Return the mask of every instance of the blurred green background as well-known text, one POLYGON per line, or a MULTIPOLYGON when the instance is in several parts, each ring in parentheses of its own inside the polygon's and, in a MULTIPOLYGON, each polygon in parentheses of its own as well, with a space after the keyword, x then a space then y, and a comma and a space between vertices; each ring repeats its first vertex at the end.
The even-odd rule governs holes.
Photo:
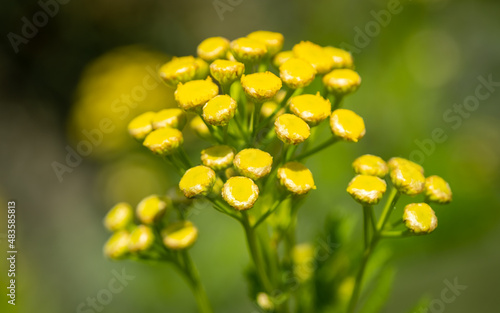
MULTIPOLYGON (((115 269, 136 277, 103 308, 102 312, 195 312, 195 304, 187 286, 170 266, 108 261, 102 255, 102 246, 108 235, 102 225, 102 217, 114 202, 125 200, 135 205, 141 198, 153 193, 162 193, 176 184, 176 178, 158 158, 146 153, 123 132, 125 123, 140 112, 174 105, 172 91, 160 84, 143 94, 135 86, 156 82, 150 73, 171 56, 194 54, 198 43, 208 36, 222 36, 233 39, 261 29, 282 32, 285 36, 285 50, 301 40, 309 40, 322 45, 351 46, 363 83, 358 92, 347 99, 346 106, 364 117, 368 133, 360 143, 335 146, 322 155, 308 160, 318 187, 310 196, 299 215, 299 241, 313 240, 325 217, 332 212, 346 219, 360 220, 361 211, 344 190, 353 175, 350 164, 357 156, 367 153, 377 154, 387 159, 393 156, 412 157, 423 164, 428 175, 437 174, 448 180, 454 193, 453 204, 435 207, 440 227, 430 236, 387 242, 394 250, 393 264, 397 267, 396 284, 383 312, 405 312, 424 294, 439 300, 445 279, 469 286, 453 303, 446 304, 445 312, 497 312, 500 274, 500 127, 500 86, 481 89, 486 96, 474 103, 474 96, 482 78, 500 82, 500 3, 494 0, 472 1, 430 0, 396 1, 265 1, 261 0, 155 1, 75 0, 49 8, 54 14, 17 46, 16 54, 7 34, 22 35, 24 16, 30 22, 42 8, 36 1, 11 1, 3 3, 0 18, 3 38, 0 53, 0 198, 6 211, 8 200, 17 201, 18 277, 16 310, 6 304, 8 297, 2 296, 0 312, 77 312, 80 305, 107 287, 115 269), (75 149, 82 138, 82 131, 95 129, 103 117, 111 119, 117 128, 107 135, 60 181, 54 171, 53 162, 65 163, 68 147, 75 149), (432 134, 439 127, 445 135, 444 142, 431 142, 432 134), (397 7, 397 13, 382 16, 379 11, 397 7), (135 98, 125 110, 126 96, 135 98), (117 101, 122 104, 120 111, 112 104, 117 101)), ((217 312, 254 312, 255 306, 247 297, 247 287, 242 273, 249 261, 240 225, 208 208, 204 208, 191 218, 199 226, 200 238, 192 251, 217 312)), ((0 215, 1 247, 6 251, 6 212, 0 215)), ((195 158, 200 146, 187 134, 188 152, 195 158)), ((0 279, 5 292, 7 263, 2 257, 0 279)))

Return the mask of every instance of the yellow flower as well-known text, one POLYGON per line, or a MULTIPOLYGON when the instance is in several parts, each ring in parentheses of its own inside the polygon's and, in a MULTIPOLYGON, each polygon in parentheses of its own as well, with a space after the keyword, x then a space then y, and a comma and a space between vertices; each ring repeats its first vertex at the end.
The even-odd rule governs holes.
POLYGON ((258 186, 254 183, 252 179, 245 177, 240 176, 236 176, 228 179, 224 185, 222 189, 222 196, 225 201, 232 207, 239 211, 248 209, 252 208, 254 204, 258 198, 259 192, 258 186))
POLYGON ((155 112, 146 112, 141 114, 133 119, 131 121, 128 125, 128 131, 131 136, 137 140, 142 141, 153 129, 152 122, 154 115, 155 117, 155 112))
POLYGON ((179 187, 186 197, 189 198, 200 195, 207 195, 212 189, 216 181, 216 173, 210 168, 206 166, 201 165, 193 167, 187 170, 181 179, 179 183, 179 187))
POLYGON ((435 213, 429 205, 425 203, 413 203, 405 206, 403 216, 403 220, 407 228, 413 232, 417 234, 425 234, 430 233, 436 229, 438 222, 437 218, 435 213))
POLYGON ((177 88, 175 92, 175 99, 178 103, 181 108, 186 111, 192 110, 201 109, 204 104, 217 95, 218 95, 219 91, 218 87, 209 77, 205 80, 195 80, 188 82, 184 84, 180 83, 177 88))
POLYGON ((294 264, 294 274, 302 283, 310 279, 314 273, 314 261, 316 250, 314 246, 308 243, 302 243, 304 244, 299 244, 293 247, 292 257, 294 264))
POLYGON ((142 223, 147 224, 152 224, 156 222, 163 217, 167 208, 167 203, 157 195, 152 195, 145 198, 137 205, 136 212, 138 218, 142 223))
POLYGON ((120 259, 126 256, 129 252, 128 247, 130 235, 127 231, 123 230, 114 233, 104 245, 104 253, 108 258, 113 259, 120 259))
POLYGON ((282 86, 282 81, 275 75, 268 71, 267 72, 257 73, 252 74, 248 75, 243 75, 241 79, 241 84, 246 94, 252 99, 256 101, 261 102, 266 101, 272 99, 281 88, 282 86))
POLYGON ((450 187, 448 183, 442 178, 436 175, 432 175, 434 176, 427 177, 425 181, 425 196, 428 201, 444 204, 448 203, 452 201, 452 192, 450 187))
POLYGON ((222 170, 232 165, 234 159, 235 153, 233 148, 229 146, 225 145, 217 145, 208 148, 201 151, 201 159, 203 164, 211 168, 216 171, 222 170))
POLYGON ((353 68, 353 59, 351 53, 342 49, 336 48, 334 47, 328 46, 323 48, 326 53, 333 59, 333 69, 349 68, 353 68))
POLYGON ((151 227, 144 225, 140 225, 131 232, 129 240, 128 247, 131 252, 145 251, 149 249, 153 245, 155 238, 154 233, 151 227))
POLYGON ((332 131, 334 135, 348 141, 356 142, 364 136, 366 132, 364 122, 362 118, 351 110, 342 109, 338 109, 333 111, 330 118, 330 126, 332 131))
POLYGON ((224 172, 224 174, 226 177, 228 179, 235 176, 239 176, 239 173, 233 168, 235 167, 228 167, 224 172))
POLYGON ((201 116, 197 115, 191 119, 189 126, 201 139, 208 140, 212 139, 210 131, 201 116))
POLYGON ((310 127, 305 121, 298 117, 292 114, 283 114, 276 118, 274 125, 275 125, 275 131, 279 139, 285 143, 296 145, 301 143, 307 139, 310 135, 310 127))
POLYGON ((233 163, 237 170, 243 175, 251 178, 256 180, 265 176, 269 174, 272 168, 273 157, 268 153, 259 149, 249 148, 240 151, 235 157, 233 163))
POLYGON ((279 168, 277 173, 280 184, 286 188, 290 192, 297 195, 307 194, 311 189, 316 189, 311 171, 304 165, 298 162, 293 162, 293 161, 285 164, 279 168))
POLYGON ((420 172, 418 168, 409 164, 404 164, 404 163, 390 170, 390 174, 391 180, 393 184, 401 193, 412 196, 420 193, 424 190, 425 184, 425 179, 424 175, 420 172))
POLYGON ((232 84, 235 81, 241 77, 244 72, 245 68, 244 64, 236 61, 224 60, 220 59, 214 61, 210 66, 210 72, 213 77, 223 86, 232 84))
POLYGON ((388 164, 389 170, 393 170, 398 167, 403 165, 408 166, 414 167, 415 169, 423 174, 424 174, 424 170, 422 166, 416 163, 406 159, 399 157, 392 157, 388 162, 388 164))
POLYGON ((282 49, 284 41, 284 37, 281 33, 266 31, 256 31, 251 33, 246 37, 258 41, 262 43, 266 46, 267 52, 267 56, 272 57, 282 49))
POLYGON ((387 186, 385 181, 376 176, 364 175, 356 175, 350 182, 348 186, 347 191, 356 201, 362 204, 369 204, 367 205, 377 204, 381 200, 383 196, 386 191, 387 186))
POLYGON ((111 231, 116 231, 124 229, 128 226, 133 222, 134 215, 132 207, 128 203, 122 202, 115 205, 106 215, 104 220, 104 224, 107 229, 111 231))
POLYGON ((196 62, 195 58, 192 56, 186 56, 184 57, 175 57, 170 61, 163 65, 159 70, 159 74, 166 84, 171 87, 176 87, 180 83, 185 83, 191 80, 195 77, 199 65, 196 62))
POLYGON ((232 41, 230 44, 230 50, 234 58, 239 61, 245 63, 254 63, 259 61, 266 55, 267 51, 266 45, 259 41, 249 38, 243 37, 232 41))
POLYGON ((218 126, 222 126, 227 125, 230 119, 232 119, 235 113, 237 106, 237 102, 228 95, 218 95, 207 102, 203 107, 203 119, 208 123, 212 125, 218 126))
POLYGON ((354 71, 350 69, 336 69, 327 74, 323 78, 323 83, 329 92, 339 96, 343 96, 352 93, 357 90, 361 83, 361 77, 354 71))
POLYGON ((310 63, 316 70, 318 74, 324 74, 331 70, 333 65, 333 60, 329 54, 327 54, 323 47, 308 41, 303 41, 294 46, 292 50, 295 57, 302 59, 310 63))
POLYGON ((367 154, 359 157, 352 163, 353 168, 357 174, 376 176, 383 178, 388 172, 388 168, 387 164, 383 159, 379 157, 374 155, 367 154))
POLYGON ((278 68, 289 59, 294 57, 294 55, 293 51, 289 51, 282 51, 278 53, 273 57, 272 64, 277 68, 278 68))
POLYGON ((290 58, 282 64, 279 68, 280 73, 280 77, 282 80, 289 88, 294 89, 305 87, 309 85, 314 79, 316 72, 315 68, 308 62, 302 59, 294 58, 290 58))
POLYGON ((156 154, 163 156, 168 155, 176 151, 183 142, 182 132, 177 129, 168 127, 164 127, 153 131, 144 139, 143 145, 156 154))
POLYGON ((172 108, 170 109, 165 109, 158 112, 153 116, 152 123, 153 128, 156 129, 167 127, 175 128, 181 130, 183 129, 186 123, 186 114, 181 109, 177 108, 172 108))
POLYGON ((331 105, 330 101, 321 97, 318 92, 316 95, 309 94, 305 94, 293 97, 290 100, 290 111, 308 123, 309 125, 314 126, 318 124, 330 116, 331 112, 331 105))
POLYGON ((204 40, 199 44, 197 48, 197 52, 198 56, 208 62, 212 62, 217 59, 224 59, 229 48, 229 40, 225 38, 221 37, 211 37, 204 40))
POLYGON ((259 292, 257 295, 256 301, 259 307, 263 309, 265 311, 274 311, 274 309, 275 307, 271 297, 266 293, 262 292, 259 292))
POLYGON ((194 77, 195 80, 204 80, 208 77, 209 71, 209 64, 202 59, 200 58, 196 58, 195 61, 195 63, 197 67, 196 73, 194 77))
POLYGON ((168 248, 173 250, 177 250, 186 249, 190 247, 195 243, 198 236, 198 229, 194 226, 192 222, 188 221, 179 221, 169 225, 161 231, 161 235, 163 240, 164 245, 168 248))

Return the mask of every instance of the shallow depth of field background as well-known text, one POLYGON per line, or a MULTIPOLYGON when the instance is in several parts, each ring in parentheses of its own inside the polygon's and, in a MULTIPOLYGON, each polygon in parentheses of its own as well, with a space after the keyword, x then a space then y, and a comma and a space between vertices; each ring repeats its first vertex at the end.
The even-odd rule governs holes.
MULTIPOLYGON (((17 201, 18 259, 17 312, 29 313, 77 312, 78 306, 107 286, 115 271, 125 269, 134 279, 104 307, 104 312, 195 312, 195 304, 187 286, 170 266, 108 261, 102 255, 102 246, 108 236, 102 225, 102 217, 114 203, 123 200, 136 204, 142 197, 165 191, 176 184, 176 177, 160 159, 147 153, 123 132, 126 122, 142 111, 175 105, 171 91, 163 84, 153 88, 128 111, 111 111, 113 101, 128 95, 150 75, 149 71, 167 60, 169 56, 194 54, 197 44, 206 37, 218 35, 233 39, 261 29, 282 32, 285 36, 285 50, 301 40, 309 40, 319 44, 337 46, 344 42, 360 50, 355 55, 356 68, 364 80, 358 92, 346 99, 345 106, 363 116, 367 127, 367 136, 359 144, 339 144, 307 162, 314 173, 318 189, 312 193, 299 215, 299 242, 314 238, 327 214, 337 214, 346 219, 360 219, 361 209, 344 190, 353 175, 350 164, 357 156, 367 153, 377 154, 387 159, 393 156, 419 156, 428 174, 437 174, 448 180, 454 192, 452 205, 434 207, 439 219, 439 228, 430 236, 388 242, 394 253, 393 263, 397 269, 396 282, 384 312, 407 312, 423 294, 440 299, 445 279, 469 286, 452 303, 446 304, 445 312, 495 312, 499 304, 500 224, 500 86, 496 87, 469 112, 466 108, 462 116, 447 111, 473 97, 481 77, 500 82, 500 3, 494 0, 474 1, 430 0, 400 1, 401 12, 393 15, 385 26, 378 23, 372 13, 387 9, 387 1, 233 1, 234 6, 219 16, 212 1, 88 1, 74 0, 59 8, 59 12, 15 53, 7 38, 8 32, 21 33, 23 15, 30 19, 41 9, 35 1, 4 2, 1 9, 2 43, 0 54, 0 150, 1 248, 5 250, 6 202, 12 199, 17 201), (54 161, 65 163, 67 145, 74 148, 82 138, 82 131, 95 129, 105 116, 114 121, 115 131, 105 135, 101 143, 59 182, 51 166, 54 161), (429 146, 435 128, 441 128, 447 139, 429 146), (363 42, 356 40, 357 28, 366 34, 363 42), (427 150, 419 148, 417 142, 427 142, 427 150)), ((205 209, 191 219, 199 226, 200 236, 192 251, 217 312, 251 312, 256 308, 248 298, 243 272, 249 260, 240 225, 210 209, 205 209)), ((187 151, 194 159, 200 148, 199 141, 186 130, 187 151)), ((2 256, 0 278, 4 292, 7 266, 2 256)), ((6 296, 1 296, 0 311, 10 313, 6 296)))

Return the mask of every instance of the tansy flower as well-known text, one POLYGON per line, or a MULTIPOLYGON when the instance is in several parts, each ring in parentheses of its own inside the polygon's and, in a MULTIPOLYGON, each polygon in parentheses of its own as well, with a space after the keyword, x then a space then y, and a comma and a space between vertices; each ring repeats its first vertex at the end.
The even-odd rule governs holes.
POLYGON ((302 59, 310 63, 316 70, 318 74, 324 74, 331 70, 333 64, 333 60, 330 55, 326 53, 323 47, 308 41, 303 41, 294 46, 292 50, 295 57, 302 59))
POLYGON ((115 205, 106 215, 104 220, 104 224, 107 229, 111 231, 116 231, 124 229, 128 226, 133 222, 134 214, 132 207, 128 203, 122 202, 115 205))
POLYGON ((210 168, 206 166, 200 165, 194 167, 187 170, 181 179, 179 183, 179 187, 186 197, 189 198, 200 195, 207 195, 212 189, 215 183, 216 179, 216 173, 210 168))
POLYGON ((177 129, 168 127, 164 127, 153 131, 144 139, 143 145, 156 154, 164 156, 172 153, 176 151, 183 142, 182 132, 177 129))
POLYGON ((392 157, 388 162, 389 171, 390 170, 392 170, 398 167, 403 165, 408 166, 414 167, 416 170, 423 174, 424 174, 424 170, 422 166, 416 163, 406 159, 399 157, 392 157))
POLYGON ((152 195, 145 198, 137 205, 136 212, 137 216, 142 223, 147 224, 152 224, 160 219, 165 213, 167 207, 167 203, 157 195, 152 195))
POLYGON ((383 196, 386 191, 386 182, 378 177, 374 176, 366 175, 356 175, 350 182, 348 186, 347 191, 356 201, 362 204, 369 204, 367 205, 377 204, 381 200, 383 196))
POLYGON ((235 153, 233 148, 229 146, 225 145, 216 145, 201 151, 201 159, 203 164, 211 168, 216 171, 222 170, 232 165, 234 159, 235 153))
POLYGON ((354 71, 350 69, 336 69, 327 74, 323 78, 323 83, 329 92, 339 96, 343 96, 352 93, 357 90, 361 83, 361 79, 359 75, 354 71))
POLYGON ((201 109, 204 104, 214 97, 219 93, 218 87, 209 77, 205 80, 196 80, 190 81, 184 84, 180 83, 177 88, 174 95, 176 100, 181 108, 186 111, 192 110, 201 109))
POLYGON ((197 48, 197 52, 198 56, 208 62, 212 62, 217 59, 224 59, 229 48, 229 40, 225 38, 221 37, 211 37, 204 40, 199 44, 197 48))
POLYGON ((302 282, 306 281, 311 278, 314 273, 314 268, 316 253, 318 253, 317 248, 311 244, 307 243, 303 243, 294 246, 292 252, 292 257, 294 265, 294 273, 298 279, 302 282))
POLYGON ((308 62, 302 59, 294 58, 290 58, 282 64, 279 68, 280 73, 280 77, 282 80, 289 88, 294 89, 301 88, 309 85, 314 79, 316 72, 315 68, 308 62))
POLYGON ((149 249, 153 245, 155 238, 154 233, 151 227, 144 225, 140 225, 134 229, 130 234, 129 240, 128 247, 131 252, 145 251, 149 249))
POLYGON ((222 126, 227 125, 230 119, 232 119, 235 113, 237 106, 237 102, 228 95, 218 95, 207 102, 203 107, 203 119, 208 123, 212 125, 218 126, 222 126))
POLYGON ((326 53, 332 58, 333 62, 333 69, 352 68, 353 66, 353 59, 351 53, 342 49, 337 48, 329 46, 323 48, 326 53))
POLYGON ((133 119, 131 121, 128 125, 128 131, 131 136, 137 140, 142 141, 153 129, 152 122, 154 115, 155 117, 155 112, 146 112, 141 114, 133 119))
POLYGON ((279 139, 285 143, 296 145, 301 143, 307 139, 310 135, 310 127, 305 121, 298 117, 292 114, 283 114, 276 118, 274 125, 275 125, 275 131, 279 139))
POLYGON ((432 175, 434 176, 427 177, 425 181, 425 196, 428 201, 444 204, 451 202, 452 198, 452 192, 450 187, 448 183, 442 178, 436 175, 432 175))
POLYGON ((194 79, 195 80, 204 80, 208 77, 209 71, 209 64, 202 59, 200 58, 195 58, 195 63, 197 67, 196 73, 194 79))
POLYGON ((330 126, 332 131, 334 135, 343 139, 343 140, 355 142, 359 141, 366 134, 365 125, 363 119, 358 115, 351 110, 343 109, 338 109, 333 111, 330 118, 330 126))
POLYGON ((353 168, 356 173, 366 175, 377 176, 383 178, 388 172, 388 168, 387 164, 383 159, 379 157, 374 155, 367 154, 359 157, 352 163, 353 168))
POLYGON ((153 128, 156 129, 167 127, 175 128, 181 130, 183 129, 186 123, 186 116, 185 112, 178 108, 171 108, 169 109, 165 109, 158 112, 153 116, 152 123, 153 128))
POLYGON ((267 57, 272 57, 282 49, 284 41, 284 37, 281 33, 266 31, 256 31, 247 35, 247 38, 258 41, 262 43, 266 46, 267 52, 267 57))
POLYGON ((314 126, 318 124, 322 121, 329 117, 331 113, 331 105, 330 101, 321 97, 318 92, 316 95, 309 94, 305 94, 297 96, 291 98, 289 106, 291 112, 298 116, 310 125, 314 126))
POLYGON ((265 176, 269 174, 272 167, 273 157, 268 153, 259 149, 249 148, 240 151, 235 157, 233 163, 237 170, 243 175, 251 178, 256 180, 265 176))
POLYGON ((244 72, 245 68, 244 64, 236 61, 224 60, 220 59, 214 61, 210 66, 210 73, 221 85, 226 86, 231 84, 240 78, 244 72))
POLYGON ((267 51, 266 45, 260 41, 244 37, 232 41, 230 44, 230 50, 235 59, 241 62, 246 63, 254 63, 259 61, 266 55, 267 51))
POLYGON ((205 140, 209 140, 212 138, 211 135, 210 131, 201 116, 197 115, 193 117, 189 124, 190 128, 201 138, 205 140))
POLYGON ((311 171, 304 165, 298 162, 293 162, 293 161, 285 164, 278 169, 277 175, 281 185, 283 186, 290 192, 297 195, 307 194, 311 189, 316 189, 311 171))
POLYGON ((436 229, 438 221, 435 213, 429 205, 425 203, 413 203, 405 206, 403 216, 403 220, 407 228, 413 232, 417 234, 423 234, 430 233, 436 229))
POLYGON ((289 59, 294 57, 294 55, 293 51, 282 51, 278 53, 273 57, 272 64, 277 68, 278 68, 289 59))
POLYGON ((246 94, 252 99, 256 101, 261 102, 266 101, 272 99, 281 88, 282 86, 282 80, 272 73, 268 71, 267 72, 257 73, 247 75, 243 75, 241 79, 241 84, 246 94))
POLYGON ((161 231, 161 235, 163 240, 164 245, 168 248, 174 250, 179 250, 188 248, 192 246, 195 242, 198 236, 198 229, 194 226, 192 222, 188 221, 179 221, 169 225, 161 231))
POLYGON ((170 61, 163 65, 159 70, 159 74, 160 76, 168 86, 175 88, 179 83, 185 83, 193 79, 197 72, 198 64, 193 56, 186 56, 184 57, 175 57, 170 61))
POLYGON ((245 210, 252 208, 254 204, 258 198, 259 192, 258 186, 254 183, 252 179, 245 177, 240 176, 236 176, 228 179, 224 185, 222 189, 222 196, 225 201, 232 207, 240 211, 245 210))
POLYGON ((416 195, 420 193, 424 190, 425 184, 425 179, 424 175, 420 172, 418 168, 409 164, 402 164, 397 167, 390 169, 390 174, 391 180, 393 184, 401 193, 412 196, 416 195))
POLYGON ((127 231, 123 230, 114 233, 105 244, 103 249, 105 256, 111 259, 119 259, 124 257, 129 251, 128 246, 130 235, 127 231))

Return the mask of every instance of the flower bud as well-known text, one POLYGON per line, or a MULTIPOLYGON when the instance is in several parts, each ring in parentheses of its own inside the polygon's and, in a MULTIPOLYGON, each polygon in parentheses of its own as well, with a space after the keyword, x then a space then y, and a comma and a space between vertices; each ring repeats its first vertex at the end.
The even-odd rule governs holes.
POLYGON ((289 59, 294 57, 294 55, 293 51, 282 51, 278 53, 273 57, 272 64, 277 68, 278 68, 289 59))
POLYGON ((245 177, 240 176, 236 176, 228 179, 224 185, 222 189, 222 196, 225 201, 232 207, 239 211, 246 210, 252 208, 257 199, 259 194, 259 190, 258 186, 254 183, 252 179, 245 177))
POLYGON ((237 107, 237 102, 228 95, 218 95, 213 98, 206 103, 203 107, 203 119, 208 123, 215 126, 223 126, 228 124, 229 120, 233 118, 237 107))
POLYGON ((195 80, 204 80, 208 77, 209 73, 209 64, 202 59, 200 58, 196 58, 195 61, 195 63, 197 67, 196 73, 194 77, 195 80))
POLYGON ((162 218, 165 213, 167 207, 167 203, 157 195, 152 195, 147 197, 140 201, 141 202, 137 205, 136 212, 137 216, 140 221, 145 224, 152 224, 158 221, 162 218))
POLYGON ((380 178, 375 176, 365 175, 356 175, 350 182, 348 186, 347 191, 356 201, 360 203, 369 205, 376 204, 381 200, 383 196, 386 191, 387 186, 385 181, 380 178))
POLYGON ((388 167, 386 163, 383 159, 379 157, 374 155, 367 154, 359 157, 352 163, 354 170, 357 174, 376 176, 383 178, 388 172, 388 167))
POLYGON ((239 173, 233 168, 235 167, 230 167, 228 168, 224 171, 224 173, 225 175, 227 179, 228 179, 235 176, 239 176, 239 173))
POLYGON ((311 189, 316 189, 311 171, 304 165, 298 162, 293 162, 293 161, 285 164, 278 169, 277 175, 281 185, 283 186, 290 192, 297 195, 307 194, 311 189))
POLYGON ((327 74, 323 78, 323 83, 328 91, 333 94, 339 96, 344 96, 348 94, 352 93, 357 90, 361 83, 361 77, 354 71, 350 69, 336 69, 327 74))
POLYGON ((207 140, 209 140, 212 138, 211 135, 210 131, 201 116, 197 115, 191 119, 189 126, 201 139, 207 140))
POLYGON ((195 242, 198 236, 198 229, 194 226, 192 222, 188 221, 179 221, 171 224, 161 231, 163 242, 166 247, 173 250, 177 250, 186 249, 192 246, 195 242))
POLYGON ((131 232, 128 245, 129 250, 132 252, 146 251, 153 245, 155 238, 154 232, 151 227, 144 225, 140 225, 131 232))
POLYGON ((419 234, 425 234, 430 233, 436 229, 438 222, 437 218, 435 213, 429 205, 425 203, 413 203, 405 206, 404 210, 403 219, 406 227, 414 233, 419 234))
POLYGON ((333 59, 325 51, 322 47, 318 45, 308 41, 303 41, 294 46, 292 50, 296 58, 302 59, 310 63, 316 70, 318 74, 324 74, 331 70, 333 63, 333 59))
POLYGON ((251 178, 256 180, 265 176, 269 174, 272 168, 273 157, 268 153, 259 149, 249 148, 240 151, 235 157, 233 162, 236 169, 243 175, 251 178))
POLYGON ((169 155, 176 151, 183 142, 182 132, 177 129, 168 127, 164 127, 153 131, 144 139, 143 145, 156 154, 162 156, 169 155))
POLYGON ((257 295, 257 297, 256 301, 259 307, 263 309, 263 310, 267 312, 270 311, 274 311, 275 306, 271 299, 271 298, 268 294, 263 292, 259 292, 257 295))
POLYGON ((171 108, 169 109, 165 109, 158 112, 153 116, 152 123, 154 129, 157 129, 167 127, 173 128, 181 130, 183 129, 186 123, 186 116, 185 112, 178 108, 171 108))
POLYGON ((105 217, 104 222, 105 227, 109 230, 114 232, 120 230, 125 229, 133 223, 134 213, 132 207, 128 203, 122 202, 117 204, 109 211, 105 217))
POLYGON ((280 77, 287 86, 292 89, 302 88, 308 86, 314 79, 316 72, 315 68, 308 62, 302 59, 294 58, 290 58, 279 67, 280 77))
POLYGON ((333 69, 352 68, 353 68, 353 59, 351 53, 342 49, 337 48, 329 46, 323 48, 326 53, 332 58, 333 62, 333 69))
POLYGON ((114 233, 104 245, 104 253, 108 258, 117 260, 123 258, 129 253, 128 246, 130 236, 128 232, 124 230, 119 231, 114 233))
POLYGON ((252 99, 258 102, 263 102, 272 99, 281 88, 282 86, 282 81, 275 75, 268 71, 267 72, 257 73, 252 74, 248 75, 243 75, 241 79, 241 84, 246 94, 252 99))
POLYGON ((165 64, 160 68, 159 73, 160 76, 168 86, 175 88, 179 83, 185 83, 195 78, 198 66, 193 56, 186 56, 184 57, 175 57, 170 61, 165 64))
POLYGON ((284 41, 284 37, 281 33, 266 31, 255 31, 246 36, 249 38, 258 41, 262 43, 266 46, 267 52, 267 56, 272 57, 282 49, 284 41))
POLYGON ((319 93, 315 95, 309 94, 305 94, 297 96, 291 98, 289 106, 291 112, 298 116, 306 122, 311 126, 315 126, 330 116, 331 112, 331 105, 330 101, 321 97, 319 93))
POLYGON ((310 135, 310 128, 308 124, 303 120, 295 115, 286 113, 287 114, 283 114, 276 118, 274 125, 275 125, 275 131, 279 139, 285 143, 290 144, 296 145, 301 143, 307 139, 310 135))
POLYGON ((225 38, 221 37, 211 37, 204 40, 198 45, 197 49, 197 53, 199 57, 208 62, 212 62, 217 59, 224 59, 229 48, 229 40, 225 38))
POLYGON ((200 195, 207 195, 212 189, 216 181, 216 173, 210 168, 206 166, 200 165, 194 167, 187 170, 181 179, 179 183, 179 187, 184 194, 187 198, 191 198, 200 195))
POLYGON ((392 157, 388 162, 388 166, 391 171, 398 167, 403 166, 409 166, 413 167, 418 171, 423 174, 424 174, 424 170, 422 166, 416 163, 406 159, 399 157, 392 157))
POLYGON ((131 121, 128 125, 128 131, 131 136, 137 140, 142 141, 153 129, 152 122, 154 115, 155 117, 155 112, 146 112, 141 114, 133 119, 131 121))
POLYGON ((245 68, 244 64, 236 61, 224 60, 220 59, 214 61, 210 66, 210 72, 213 77, 223 86, 232 84, 232 83, 240 78, 244 72, 245 68))
POLYGON ((216 145, 203 150, 202 150, 201 154, 201 158, 202 162, 205 166, 209 167, 216 171, 222 170, 232 165, 234 158, 235 153, 233 148, 229 146, 225 145, 216 145))
POLYGON ((218 87, 209 77, 205 80, 196 80, 190 81, 184 84, 181 83, 178 85, 174 95, 175 99, 178 103, 181 109, 185 111, 201 109, 204 104, 217 95, 218 95, 219 91, 218 87))
POLYGON ((452 202, 452 192, 450 187, 448 183, 442 178, 436 175, 432 175, 434 176, 427 177, 425 181, 425 196, 428 201, 442 204, 446 204, 452 202))
POLYGON ((246 63, 255 63, 259 61, 266 55, 267 51, 266 45, 259 41, 244 37, 232 41, 230 44, 230 50, 235 59, 241 62, 246 63))
POLYGON ((407 195, 413 196, 423 192, 425 185, 425 179, 424 175, 420 172, 418 168, 409 164, 402 164, 397 167, 390 169, 390 174, 391 180, 393 184, 398 190, 400 192, 407 195))
POLYGON ((350 110, 344 109, 338 109, 333 111, 330 118, 330 126, 332 131, 335 136, 339 137, 344 140, 349 141, 356 142, 360 140, 365 135, 366 131, 364 122, 362 117, 350 110))
POLYGON ((292 256, 294 264, 294 273, 297 278, 302 282, 309 280, 313 276, 314 272, 315 257, 317 252, 313 245, 307 243, 303 243, 293 247, 292 256))

